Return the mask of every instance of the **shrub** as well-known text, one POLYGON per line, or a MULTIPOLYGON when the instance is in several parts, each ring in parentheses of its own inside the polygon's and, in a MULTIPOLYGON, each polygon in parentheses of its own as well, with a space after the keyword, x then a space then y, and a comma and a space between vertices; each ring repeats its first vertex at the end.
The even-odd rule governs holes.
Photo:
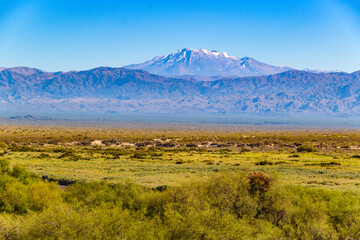
POLYGON ((317 152, 317 149, 311 146, 307 145, 302 145, 304 146, 299 146, 297 149, 298 152, 317 152))
POLYGON ((57 185, 44 182, 38 182, 36 183, 31 185, 32 203, 32 209, 37 210, 35 211, 40 211, 52 205, 56 205, 62 202, 62 200, 59 187, 57 185))
POLYGON ((13 146, 9 148, 11 149, 9 150, 16 152, 40 152, 40 150, 35 148, 33 148, 29 146, 13 146))
POLYGON ((276 185, 272 178, 259 172, 253 172, 248 175, 234 174, 213 174, 211 177, 172 187, 162 186, 155 188, 146 188, 130 182, 115 184, 104 182, 78 182, 61 191, 56 184, 32 178, 22 166, 16 166, 12 169, 5 163, 7 171, 0 173, 0 239, 210 239, 359 239, 360 214, 359 193, 295 186, 276 185))
POLYGON ((258 193, 263 194, 269 190, 271 185, 271 179, 262 173, 253 172, 248 175, 248 177, 250 185, 250 190, 249 188, 250 193, 254 195, 254 194, 258 193))
POLYGON ((58 157, 59 158, 61 159, 62 158, 74 157, 76 155, 72 152, 65 152, 58 157))
POLYGON ((266 160, 261 160, 263 161, 256 162, 255 165, 263 165, 261 166, 266 165, 273 165, 273 162, 266 160))
POLYGON ((146 152, 135 152, 131 157, 131 158, 138 159, 146 159, 148 155, 147 154, 146 152))
POLYGON ((13 177, 21 179, 22 181, 28 177, 30 176, 30 174, 25 167, 19 164, 16 164, 13 168, 11 173, 11 177, 12 175, 13 177))
POLYGON ((322 167, 337 166, 341 165, 341 163, 332 161, 332 162, 325 163, 327 162, 320 163, 321 168, 322 167))
POLYGON ((242 147, 240 151, 242 153, 251 152, 251 150, 247 148, 243 147, 242 147))
POLYGON ((9 177, 8 177, 4 179, 4 175, 3 177, 0 181, 4 182, 5 179, 6 183, 1 190, 0 201, 0 211, 6 212, 9 213, 24 214, 28 212, 30 203, 31 201, 30 192, 28 187, 22 183, 18 181, 15 181, 9 177))
POLYGON ((6 143, 2 142, 0 142, 0 149, 7 149, 8 147, 8 145, 6 143))
POLYGON ((48 154, 42 153, 36 158, 42 159, 46 158, 50 158, 50 155, 48 154))
POLYGON ((9 160, 1 158, 0 159, 0 174, 2 174, 8 172, 10 169, 10 164, 9 160))

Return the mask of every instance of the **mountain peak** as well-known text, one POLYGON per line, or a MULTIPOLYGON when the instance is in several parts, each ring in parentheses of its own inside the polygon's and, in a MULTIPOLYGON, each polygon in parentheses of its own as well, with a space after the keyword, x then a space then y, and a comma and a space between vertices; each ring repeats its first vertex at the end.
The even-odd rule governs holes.
POLYGON ((270 75, 286 71, 286 69, 262 63, 252 58, 248 57, 241 58, 232 56, 225 52, 220 52, 216 50, 209 51, 209 50, 202 48, 198 49, 184 48, 172 53, 156 57, 143 63, 124 66, 124 68, 133 69, 141 69, 149 72, 155 74, 167 76, 195 75, 200 76, 251 76, 270 75))
MULTIPOLYGON (((24 74, 4 74, 0 73, 0 106, 8 111, 23 111, 37 113, 52 111, 62 111, 77 112, 82 111, 103 113, 108 112, 158 112, 170 113, 175 112, 183 113, 198 112, 261 113, 273 112, 283 114, 297 114, 314 113, 337 114, 341 113, 360 115, 360 106, 356 103, 360 101, 360 71, 352 74, 340 73, 310 73, 305 71, 293 70, 270 76, 246 77, 242 78, 234 77, 219 78, 211 80, 211 77, 202 77, 202 79, 196 79, 192 76, 188 77, 168 78, 150 74, 142 70, 131 70, 120 68, 101 67, 85 71, 78 72, 74 71, 61 74, 52 73, 24 74)), ((45 118, 35 115, 16 116, 11 119, 26 120, 41 120, 45 118)), ((246 70, 250 68, 247 62, 242 62, 242 66, 246 70)))
POLYGON ((46 72, 39 69, 26 67, 14 67, 12 68, 6 68, 0 69, 0 71, 7 71, 20 74, 26 75, 30 75, 37 74, 46 73, 46 72))
MULTIPOLYGON (((184 48, 179 50, 172 54, 182 53, 186 52, 192 54, 206 54, 204 55, 219 57, 232 58, 236 59, 236 57, 230 56, 228 53, 224 52, 220 52, 216 50, 214 50, 210 51, 204 48, 196 49, 186 48, 184 48)), ((166 54, 165 56, 167 56, 166 54)))

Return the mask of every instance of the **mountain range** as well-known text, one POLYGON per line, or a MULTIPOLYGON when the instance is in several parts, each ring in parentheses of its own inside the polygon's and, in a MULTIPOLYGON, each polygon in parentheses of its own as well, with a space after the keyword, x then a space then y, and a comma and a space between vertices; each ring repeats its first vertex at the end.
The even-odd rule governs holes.
POLYGON ((195 50, 195 49, 184 48, 168 55, 159 56, 143 63, 124 66, 124 68, 131 69, 141 69, 157 75, 170 76, 182 76, 186 75, 197 76, 219 76, 223 77, 228 76, 236 76, 240 77, 249 76, 254 76, 269 75, 291 70, 291 67, 282 66, 278 67, 263 63, 249 57, 240 58, 231 56, 225 52, 211 51, 204 49, 195 50))
POLYGON ((0 111, 26 111, 34 114, 45 111, 111 113, 136 112, 167 113, 195 112, 218 113, 277 113, 291 115, 318 114, 351 116, 360 115, 360 72, 348 73, 341 72, 321 73, 313 73, 304 71, 292 70, 270 75, 243 77, 226 77, 209 81, 196 79, 189 77, 168 77, 152 74, 144 70, 102 67, 84 71, 59 72, 51 73, 33 68, 20 67, 16 68, 5 68, 0 71, 0 111))

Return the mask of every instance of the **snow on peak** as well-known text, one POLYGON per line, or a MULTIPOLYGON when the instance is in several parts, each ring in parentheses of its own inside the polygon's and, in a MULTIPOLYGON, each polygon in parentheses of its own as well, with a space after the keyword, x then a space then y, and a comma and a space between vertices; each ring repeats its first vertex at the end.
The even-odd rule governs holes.
POLYGON ((167 56, 172 55, 182 54, 189 53, 189 52, 192 54, 204 54, 210 56, 222 57, 236 59, 238 58, 232 56, 225 52, 220 52, 216 50, 210 51, 206 49, 202 48, 198 49, 186 48, 182 48, 184 49, 181 49, 172 54, 162 56, 162 58, 166 58, 167 56))
POLYGON ((198 49, 200 50, 196 50, 194 51, 203 52, 208 54, 211 52, 203 48, 198 49))
POLYGON ((231 75, 242 76, 251 76, 268 75, 283 72, 284 69, 259 62, 254 59, 247 57, 244 58, 234 57, 225 52, 222 52, 215 50, 210 51, 203 48, 198 49, 184 48, 175 52, 154 58, 148 61, 143 63, 125 66, 125 68, 136 69, 142 69, 154 74, 169 76, 193 75, 202 76, 216 76, 220 75, 225 76, 231 75))

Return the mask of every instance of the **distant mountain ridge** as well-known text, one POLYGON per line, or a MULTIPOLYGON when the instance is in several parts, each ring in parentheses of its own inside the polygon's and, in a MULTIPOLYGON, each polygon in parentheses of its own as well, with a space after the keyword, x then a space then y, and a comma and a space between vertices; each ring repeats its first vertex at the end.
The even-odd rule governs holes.
POLYGON ((157 75, 170 76, 192 75, 201 76, 238 76, 242 77, 247 76, 253 76, 270 75, 290 70, 292 68, 283 66, 282 67, 278 67, 263 63, 249 57, 240 58, 231 56, 225 52, 211 51, 202 48, 197 50, 193 49, 185 48, 163 56, 159 56, 143 63, 124 66, 124 68, 131 69, 141 69, 157 75))
POLYGON ((34 113, 45 111, 109 113, 134 112, 168 113, 191 112, 226 113, 275 113, 295 115, 300 114, 321 114, 350 116, 360 115, 360 71, 349 74, 344 72, 322 73, 315 73, 293 70, 267 76, 235 77, 207 80, 192 79, 191 76, 182 78, 176 77, 172 78, 156 75, 143 70, 132 70, 121 68, 102 67, 84 71, 59 72, 53 73, 45 72, 37 69, 23 68, 8 68, 0 71, 0 110, 13 111, 30 111, 34 113))
POLYGON ((31 115, 25 115, 23 116, 15 116, 9 117, 9 119, 14 120, 24 120, 41 121, 46 121, 55 120, 55 118, 47 117, 43 116, 31 115))

